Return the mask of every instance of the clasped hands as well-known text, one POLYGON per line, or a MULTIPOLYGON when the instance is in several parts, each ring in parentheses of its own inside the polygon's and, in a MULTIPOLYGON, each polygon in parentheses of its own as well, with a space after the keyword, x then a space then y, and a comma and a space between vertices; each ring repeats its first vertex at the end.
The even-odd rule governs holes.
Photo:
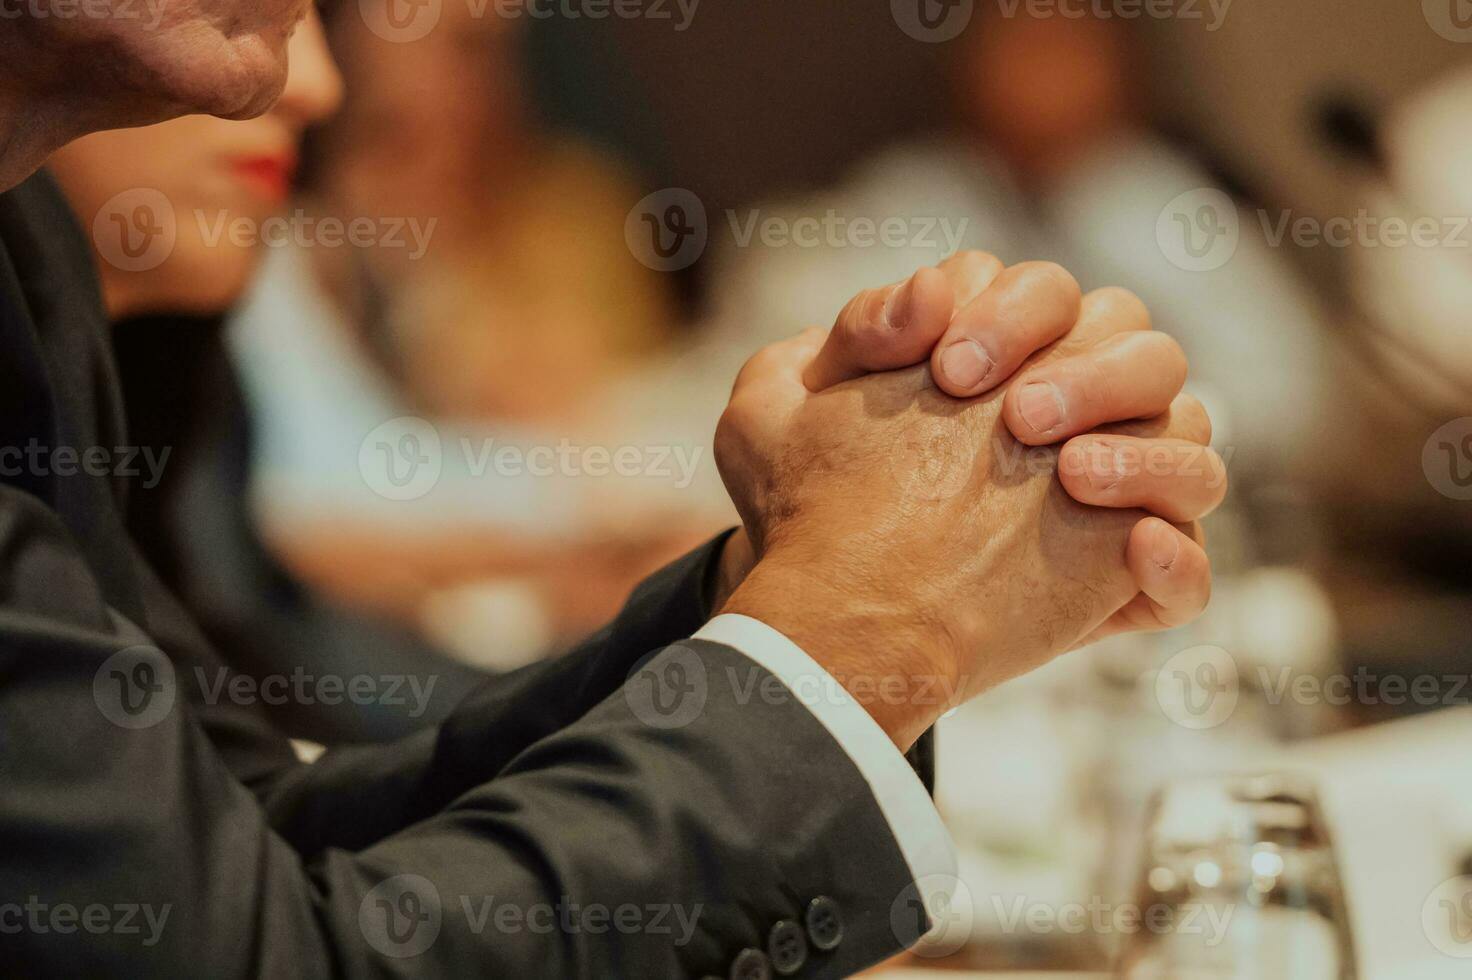
POLYGON ((1225 463, 1210 449, 1211 421, 1199 402, 1183 392, 1187 359, 1172 338, 1152 330, 1148 311, 1132 293, 1111 287, 1082 295, 1075 279, 1056 264, 1033 262, 1007 267, 991 255, 966 251, 899 284, 863 292, 845 307, 831 331, 814 329, 760 351, 743 367, 716 435, 716 462, 744 524, 722 556, 722 612, 750 615, 783 633, 850 690, 902 749, 955 704, 1089 642, 1121 632, 1168 629, 1199 617, 1210 594, 1210 568, 1197 522, 1220 503, 1226 492, 1225 463), (879 684, 892 696, 871 697, 879 684))

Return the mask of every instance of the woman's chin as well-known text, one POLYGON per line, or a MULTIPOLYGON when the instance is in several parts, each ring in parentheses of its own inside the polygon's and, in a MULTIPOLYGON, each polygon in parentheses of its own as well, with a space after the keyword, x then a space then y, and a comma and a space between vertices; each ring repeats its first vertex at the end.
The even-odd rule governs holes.
POLYGON ((196 267, 191 275, 181 270, 166 280, 158 279, 157 272, 145 274, 155 279, 146 290, 128 290, 124 284, 116 289, 107 289, 109 312, 114 320, 151 316, 219 317, 229 313, 243 298, 258 263, 255 255, 226 269, 216 253, 214 262, 208 267, 196 267))

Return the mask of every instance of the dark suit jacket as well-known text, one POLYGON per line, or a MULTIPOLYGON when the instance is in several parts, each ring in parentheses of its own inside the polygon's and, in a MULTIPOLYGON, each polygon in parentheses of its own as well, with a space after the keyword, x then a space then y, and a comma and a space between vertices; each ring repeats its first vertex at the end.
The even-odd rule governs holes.
POLYGON ((260 537, 248 496, 254 437, 245 397, 225 344, 223 318, 145 317, 114 324, 110 337, 128 419, 129 441, 168 464, 130 483, 126 516, 130 533, 147 562, 230 667, 258 679, 292 673, 297 665, 309 662, 319 674, 383 676, 410 671, 437 679, 432 689, 400 703, 304 702, 292 698, 267 706, 273 726, 291 736, 328 744, 388 741, 444 720, 464 696, 486 679, 487 673, 451 660, 416 632, 320 598, 278 561, 260 537))
POLYGON ((815 717, 794 701, 745 700, 731 685, 710 682, 703 708, 679 728, 650 725, 647 711, 673 661, 765 677, 735 650, 687 638, 705 619, 715 543, 645 582, 615 621, 568 656, 488 682, 441 725, 387 746, 331 751, 314 766, 301 765, 256 704, 215 684, 227 668, 137 554, 120 518, 123 478, 78 472, 78 458, 125 468, 127 442, 87 252, 52 185, 39 177, 0 197, 0 567, 0 969, 10 976, 291 977, 363 976, 630 977, 761 975, 771 962, 750 950, 806 951, 797 976, 844 976, 899 950, 890 910, 909 884, 909 870, 864 778, 815 717))

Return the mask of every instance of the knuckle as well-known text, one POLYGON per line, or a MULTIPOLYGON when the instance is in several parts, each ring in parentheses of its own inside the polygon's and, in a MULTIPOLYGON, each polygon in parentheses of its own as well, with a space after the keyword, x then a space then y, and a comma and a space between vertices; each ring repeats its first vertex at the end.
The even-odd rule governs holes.
POLYGON ((1102 311, 1104 317, 1127 329, 1146 331, 1153 330, 1152 318, 1147 306, 1141 298, 1131 290, 1117 286, 1106 286, 1091 292, 1086 299, 1089 305, 1102 311))
POLYGON ((1152 331, 1141 336, 1148 338, 1148 342, 1156 347, 1159 352, 1184 374, 1188 363, 1188 359, 1182 346, 1173 336, 1159 331, 1152 331))
POLYGON ((733 394, 717 423, 713 439, 713 449, 718 460, 728 460, 741 457, 757 437, 757 430, 763 422, 762 399, 748 390, 733 394))
POLYGON ((782 345, 773 344, 762 348, 749 357, 738 373, 733 392, 733 398, 743 390, 759 383, 770 376, 779 369, 784 357, 782 345))
POLYGON ((969 272, 976 274, 987 273, 994 274, 999 272, 1005 267, 1003 262, 992 253, 980 250, 968 249, 960 251, 953 257, 953 261, 961 265, 969 272))
POLYGON ((733 395, 756 381, 764 372, 764 358, 765 348, 750 356, 738 372, 733 395))
POLYGON ((1172 395, 1178 395, 1187 378, 1188 370, 1188 360, 1183 348, 1175 338, 1158 330, 1144 333, 1131 333, 1119 338, 1117 348, 1127 359, 1142 358, 1141 367, 1148 366, 1153 379, 1163 384, 1168 380, 1173 390, 1172 395))
POLYGON ((1116 381, 1108 361, 1098 357, 1084 357, 1079 360, 1078 379, 1080 392, 1086 400, 1102 409, 1112 405, 1116 388, 1116 381))
POLYGON ((1216 452, 1208 448, 1205 452, 1207 463, 1210 470, 1210 477, 1211 485, 1214 489, 1214 497, 1219 502, 1224 499, 1228 490, 1229 476, 1227 464, 1223 458, 1216 452))
POLYGON ((1183 393, 1178 395, 1172 407, 1172 420, 1175 428, 1179 429, 1181 438, 1207 446, 1213 438, 1213 426, 1210 416, 1202 402, 1193 395, 1183 393))
POLYGON ((1019 264, 1016 268, 1018 275, 1031 285, 1053 291, 1064 303, 1079 304, 1082 297, 1081 288, 1075 277, 1061 265, 1048 261, 1032 261, 1019 264))

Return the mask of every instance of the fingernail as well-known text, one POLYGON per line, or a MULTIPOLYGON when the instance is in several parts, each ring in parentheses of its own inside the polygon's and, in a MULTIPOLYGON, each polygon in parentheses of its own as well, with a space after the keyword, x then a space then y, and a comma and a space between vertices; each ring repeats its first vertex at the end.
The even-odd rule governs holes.
POLYGON ((897 289, 892 292, 886 302, 882 314, 885 326, 890 329, 897 330, 903 329, 909 323, 911 302, 913 295, 915 278, 913 275, 897 289))
POLYGON ((952 386, 958 389, 969 390, 981 384, 992 370, 994 363, 983 347, 975 341, 970 339, 954 342, 942 352, 941 365, 943 373, 952 386))
POLYGON ((1018 395, 1018 409, 1024 421, 1039 434, 1045 434, 1059 427, 1064 422, 1065 408, 1061 393, 1055 384, 1041 382, 1026 384, 1018 395))
POLYGON ((1180 550, 1179 536, 1173 533, 1160 532, 1157 536, 1157 540, 1153 547, 1153 560, 1163 570, 1170 570, 1177 558, 1180 550))

